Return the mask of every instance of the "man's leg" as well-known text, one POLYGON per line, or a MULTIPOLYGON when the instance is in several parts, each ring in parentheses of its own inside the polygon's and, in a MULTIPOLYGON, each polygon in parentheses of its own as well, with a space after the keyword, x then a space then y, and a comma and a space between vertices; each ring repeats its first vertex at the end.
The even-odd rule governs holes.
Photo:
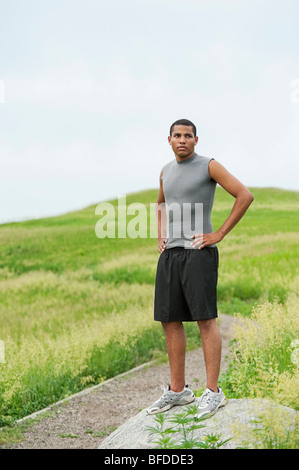
POLYGON ((186 337, 184 328, 182 322, 178 321, 171 322, 161 322, 164 329, 169 361, 171 377, 171 382, 169 387, 165 388, 163 386, 164 391, 163 395, 152 405, 147 410, 147 414, 154 414, 166 411, 174 406, 181 405, 185 405, 189 404, 195 400, 194 394, 187 384, 185 384, 185 364, 186 342, 186 337))
POLYGON ((161 322, 164 329, 167 348, 169 360, 171 379, 170 389, 175 392, 180 392, 184 389, 185 385, 185 364, 186 342, 186 336, 184 327, 182 322, 176 321, 171 322, 161 322))
POLYGON ((206 387, 212 390, 217 393, 218 391, 218 386, 217 386, 220 368, 221 352, 221 346, 222 344, 220 331, 217 323, 216 319, 211 319, 205 320, 198 321, 198 325, 200 330, 201 336, 202 345, 204 356, 206 368, 207 378, 207 382, 206 387))

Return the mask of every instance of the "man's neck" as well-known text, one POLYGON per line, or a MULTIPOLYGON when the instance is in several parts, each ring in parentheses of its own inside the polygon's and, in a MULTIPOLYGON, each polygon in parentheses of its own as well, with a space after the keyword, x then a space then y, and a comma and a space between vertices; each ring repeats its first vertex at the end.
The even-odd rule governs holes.
POLYGON ((178 162, 182 162, 187 160, 194 156, 195 154, 195 152, 193 152, 193 153, 182 158, 176 154, 175 153, 175 157, 178 162))

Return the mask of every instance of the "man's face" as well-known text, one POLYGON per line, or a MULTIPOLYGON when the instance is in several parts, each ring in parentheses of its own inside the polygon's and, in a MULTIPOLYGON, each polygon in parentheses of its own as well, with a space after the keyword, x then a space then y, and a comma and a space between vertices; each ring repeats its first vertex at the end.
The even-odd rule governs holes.
POLYGON ((194 153, 194 148, 198 141, 198 137, 195 137, 194 134, 193 127, 191 126, 175 125, 172 131, 172 135, 168 137, 168 140, 171 145, 173 150, 175 154, 179 159, 183 159, 190 156, 194 153))

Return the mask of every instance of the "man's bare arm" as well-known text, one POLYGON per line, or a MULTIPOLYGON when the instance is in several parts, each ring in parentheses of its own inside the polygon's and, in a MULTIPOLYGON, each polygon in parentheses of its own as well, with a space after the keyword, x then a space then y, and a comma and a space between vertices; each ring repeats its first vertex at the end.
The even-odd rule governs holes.
POLYGON ((167 223, 165 203, 165 199, 163 190, 162 179, 162 170, 160 176, 160 182, 159 187, 158 198, 156 204, 156 220, 158 236, 158 250, 161 254, 165 250, 167 231, 167 223))
POLYGON ((253 202, 254 198, 250 191, 236 178, 232 175, 218 162, 212 159, 209 164, 209 175, 230 194, 237 199, 236 200, 229 216, 220 228, 215 232, 207 234, 196 234, 191 238, 194 238, 193 246, 198 247, 201 249, 207 246, 221 241, 241 219, 252 202, 253 202))

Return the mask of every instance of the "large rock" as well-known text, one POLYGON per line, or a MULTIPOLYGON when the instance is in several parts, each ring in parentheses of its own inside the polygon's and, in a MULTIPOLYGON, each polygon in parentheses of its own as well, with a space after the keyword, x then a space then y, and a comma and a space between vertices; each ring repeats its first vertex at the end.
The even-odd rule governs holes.
MULTIPOLYGON (((219 410, 215 415, 201 422, 204 427, 194 431, 193 437, 205 442, 205 436, 209 434, 221 434, 221 440, 231 439, 220 447, 224 449, 234 449, 244 446, 251 448, 255 447, 258 442, 252 440, 252 436, 256 435, 253 430, 262 426, 258 421, 262 413, 271 410, 275 422, 278 415, 288 426, 295 421, 296 411, 290 408, 275 404, 263 399, 230 399, 227 405, 219 410)), ((147 415, 146 410, 142 410, 140 413, 130 419, 116 430, 103 441, 98 449, 150 449, 159 447, 154 443, 160 436, 156 434, 151 434, 147 428, 157 426, 156 415, 147 415)), ((185 410, 189 407, 174 407, 164 414, 166 420, 164 425, 164 429, 170 427, 177 426, 168 420, 185 410)), ((178 432, 169 436, 179 444, 184 436, 178 432)))

